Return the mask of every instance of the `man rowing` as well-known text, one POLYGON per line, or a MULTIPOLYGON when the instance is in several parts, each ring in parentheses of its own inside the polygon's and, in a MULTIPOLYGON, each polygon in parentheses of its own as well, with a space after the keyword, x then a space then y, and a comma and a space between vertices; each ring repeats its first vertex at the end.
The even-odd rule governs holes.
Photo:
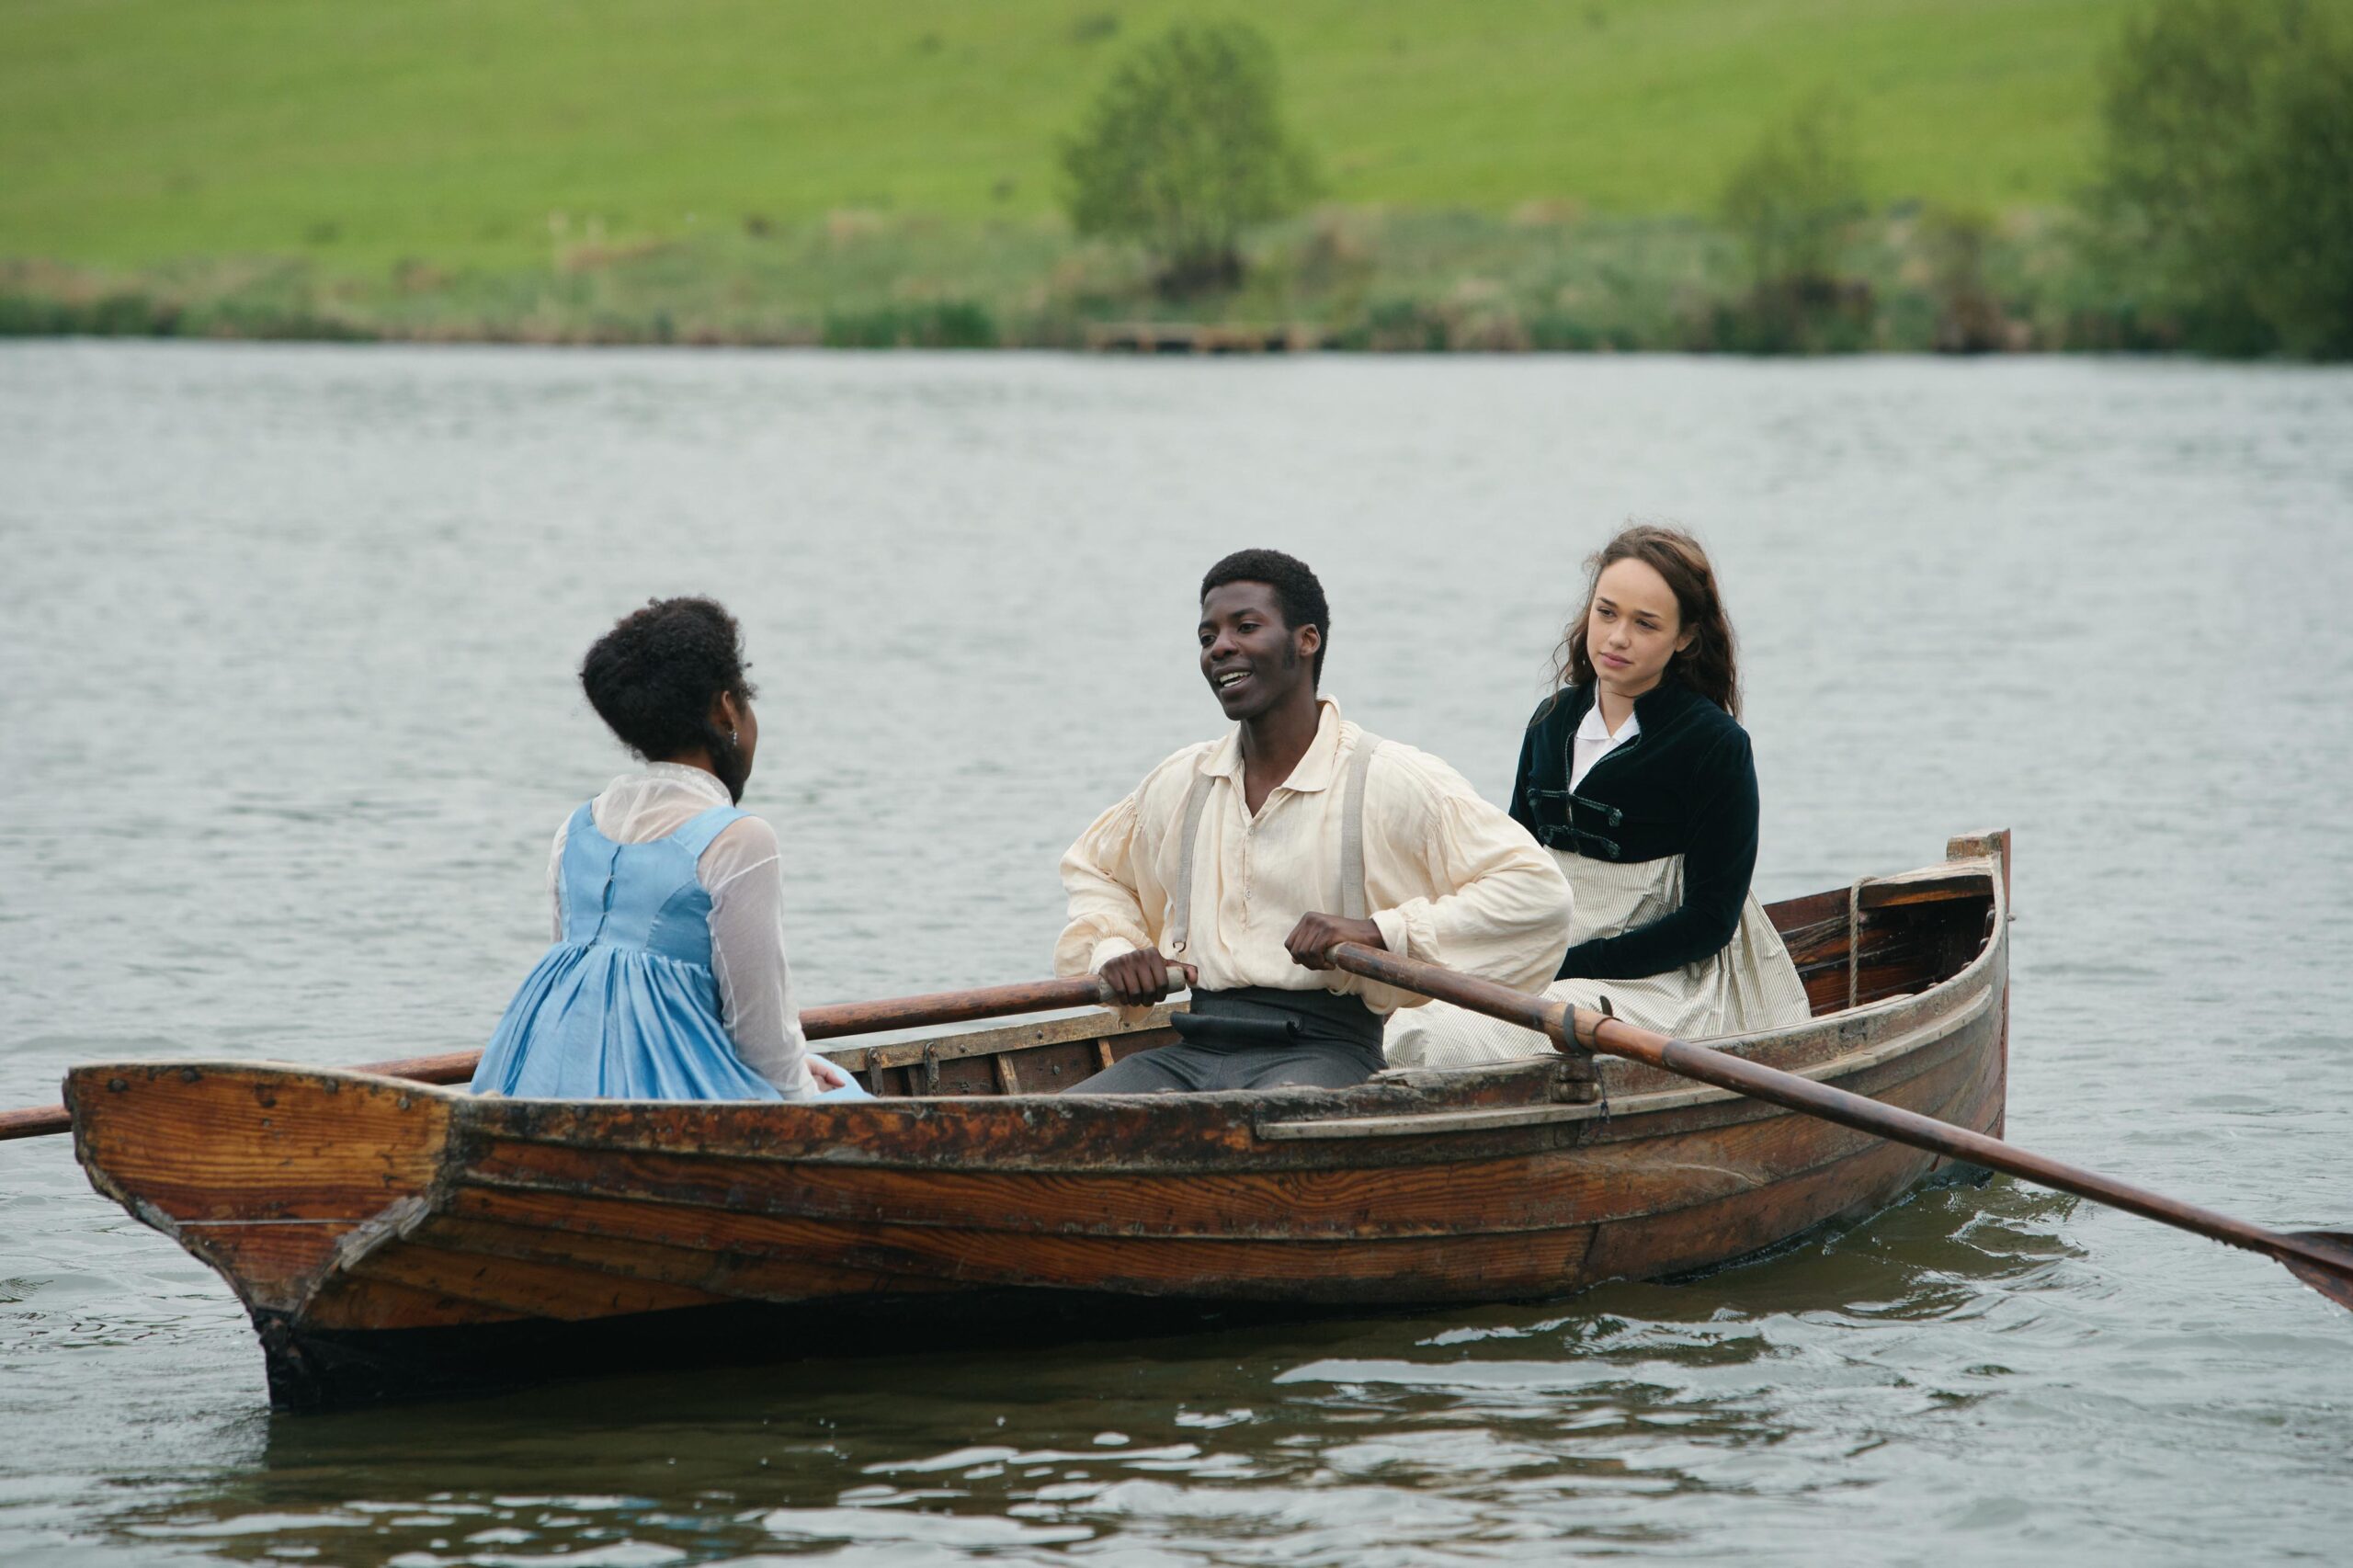
POLYGON ((1202 672, 1234 730, 1174 754, 1083 834, 1061 862, 1070 916, 1054 951, 1059 974, 1100 973, 1122 1006, 1145 1006, 1167 994, 1172 961, 1191 975, 1190 1013, 1176 1016, 1179 1042, 1132 1055, 1076 1085, 1074 1092, 1119 1094, 1356 1085, 1381 1070, 1386 1016, 1424 1000, 1330 967, 1324 954, 1343 940, 1387 949, 1533 992, 1550 982, 1569 937, 1571 892, 1559 869, 1525 830, 1437 757, 1366 733, 1317 692, 1330 621, 1322 585, 1304 563, 1277 551, 1248 550, 1221 560, 1203 579, 1198 631, 1202 672))

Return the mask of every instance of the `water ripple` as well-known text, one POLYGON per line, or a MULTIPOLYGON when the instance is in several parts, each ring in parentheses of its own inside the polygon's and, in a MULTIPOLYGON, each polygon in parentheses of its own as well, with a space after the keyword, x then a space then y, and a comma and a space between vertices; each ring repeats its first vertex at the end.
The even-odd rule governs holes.
MULTIPOLYGON (((0 1106, 48 1102, 74 1061, 220 1054, 356 1062, 477 1044, 545 937, 541 861, 553 823, 620 763, 571 682, 585 638, 649 593, 720 591, 745 619, 769 735, 751 797, 784 838, 796 974, 813 1002, 1035 974, 1060 918, 1054 858, 1081 825, 1174 746, 1214 729, 1187 647, 1199 571, 1228 548, 1275 542, 1317 563, 1336 608, 1328 680, 1353 717, 1442 755, 1498 794, 1586 550, 1631 512, 1692 522, 1716 549, 1737 617, 1766 806, 1758 891, 1772 899, 1929 859, 1952 830, 2008 823, 2018 836, 2010 1131, 2028 1145, 2271 1223, 2353 1223, 2339 1175, 2353 1126, 2353 838, 2341 830, 2353 681, 2353 377, 2342 371, 2115 362, 1743 364, 1658 359, 1136 365, 1044 357, 611 354, 51 344, 0 346, 0 1106)), ((2265 1262, 2012 1183, 1943 1188, 1743 1268, 1575 1299, 996 1355, 923 1353, 554 1387, 511 1398, 304 1420, 270 1416, 244 1314, 210 1272, 95 1195, 54 1142, 0 1146, 0 1560, 368 1564, 722 1563, 1481 1564, 1602 1556, 1754 1563, 2333 1561, 2353 1526, 2353 1371, 2344 1316, 2265 1262)))

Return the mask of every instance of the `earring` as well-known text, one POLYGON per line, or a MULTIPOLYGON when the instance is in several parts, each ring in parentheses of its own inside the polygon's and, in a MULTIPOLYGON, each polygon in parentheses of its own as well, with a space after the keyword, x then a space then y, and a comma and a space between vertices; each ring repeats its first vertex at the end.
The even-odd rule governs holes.
POLYGON ((731 745, 740 745, 740 732, 732 728, 729 734, 729 741, 731 745))

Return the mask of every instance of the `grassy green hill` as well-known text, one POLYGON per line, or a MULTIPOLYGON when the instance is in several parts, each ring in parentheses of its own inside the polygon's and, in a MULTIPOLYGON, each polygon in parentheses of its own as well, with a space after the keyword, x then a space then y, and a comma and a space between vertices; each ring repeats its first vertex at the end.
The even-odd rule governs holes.
POLYGON ((1054 144, 1123 51, 1179 15, 1253 15, 1284 60, 1292 122, 1321 156, 1335 203, 1507 214, 1532 202, 1624 217, 1699 211, 1759 126, 1818 87, 1837 87, 1855 106, 1876 195, 2006 209, 2057 203, 2086 176, 2100 52, 2116 34, 2130 0, 1305 0, 1245 8, 1082 0, 866 0, 854 4, 776 0, 11 0, 0 8, 0 256, 130 270, 198 257, 301 256, 322 273, 380 276, 400 263, 480 271, 547 267, 551 248, 785 229, 851 211, 1037 231, 1054 210, 1054 144))

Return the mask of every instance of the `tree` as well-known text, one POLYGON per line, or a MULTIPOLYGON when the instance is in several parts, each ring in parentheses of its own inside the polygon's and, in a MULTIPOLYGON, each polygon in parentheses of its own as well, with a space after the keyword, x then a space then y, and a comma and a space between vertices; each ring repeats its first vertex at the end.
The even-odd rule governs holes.
POLYGON ((1866 210, 1851 113, 1840 100, 1826 93, 1813 97, 1782 122, 1768 127, 1727 179, 1719 202, 1719 216, 1740 245, 1750 285, 1745 299, 1717 306, 1712 336, 1718 346, 1756 352, 1847 350, 1865 346, 1872 328, 1873 302, 1868 283, 1841 277, 1841 264, 1851 228, 1866 210))
POLYGON ((1727 179, 1720 202, 1720 216, 1740 242, 1756 290, 1833 285, 1847 232, 1865 209, 1851 114, 1840 101, 1825 93, 1809 100, 1782 123, 1768 129, 1727 179))
POLYGON ((1237 22, 1202 26, 1177 25, 1131 55, 1102 89, 1077 134, 1062 145, 1066 210, 1078 233, 1138 241, 1155 260, 1161 290, 1175 297, 1235 285, 1242 276, 1239 239, 1245 227, 1294 213, 1313 193, 1317 183, 1310 155, 1290 134, 1279 113, 1279 76, 1272 49, 1257 29, 1237 22))
POLYGON ((2194 346, 2227 352, 2284 352, 2316 358, 2353 357, 2353 19, 2342 5, 2297 0, 2162 0, 2131 25, 2109 65, 2099 181, 2088 198, 2099 254, 2114 278, 2173 318, 2194 346))

